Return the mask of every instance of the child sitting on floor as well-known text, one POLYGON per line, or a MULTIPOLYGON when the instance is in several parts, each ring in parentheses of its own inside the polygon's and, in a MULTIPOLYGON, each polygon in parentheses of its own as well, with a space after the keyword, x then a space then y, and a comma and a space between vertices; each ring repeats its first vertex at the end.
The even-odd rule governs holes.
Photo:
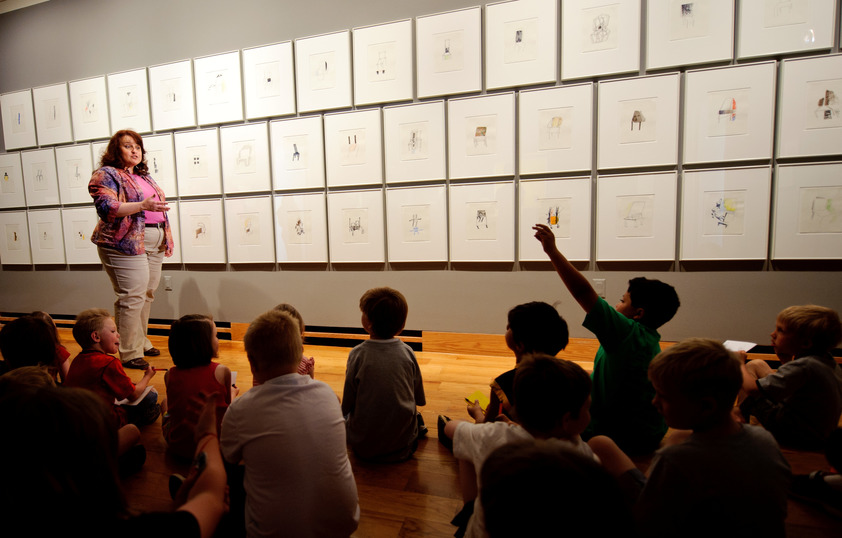
MULTIPOLYGON (((302 316, 298 310, 294 306, 287 303, 282 303, 273 308, 276 310, 288 313, 299 323, 302 342, 304 341, 305 329, 305 324, 302 316)), ((312 378, 314 378, 314 357, 308 357, 302 353, 302 357, 298 367, 298 373, 302 375, 308 375, 312 378)))
POLYGON ((63 382, 67 375, 70 363, 68 360, 70 356, 70 352, 61 343, 58 334, 56 325, 54 320, 47 312, 41 311, 35 311, 30 314, 31 317, 43 320, 50 328, 56 352, 56 358, 53 368, 56 372, 55 381, 61 380, 63 382))
POLYGON ((743 389, 747 395, 739 407, 746 418, 752 415, 783 444, 820 449, 829 435, 838 425, 842 411, 842 369, 830 353, 842 339, 842 327, 838 313, 828 308, 812 305, 788 307, 778 314, 775 330, 771 333, 772 345, 782 364, 775 372, 765 361, 758 359, 750 361, 743 369, 744 379, 743 389))

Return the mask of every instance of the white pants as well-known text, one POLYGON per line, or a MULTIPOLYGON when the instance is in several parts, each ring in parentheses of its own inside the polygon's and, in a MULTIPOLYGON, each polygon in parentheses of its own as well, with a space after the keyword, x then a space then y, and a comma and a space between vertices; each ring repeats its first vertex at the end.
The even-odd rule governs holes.
POLYGON ((120 337, 120 356, 123 363, 143 356, 143 352, 153 347, 147 336, 148 321, 155 291, 160 281, 162 264, 165 252, 165 237, 164 230, 159 228, 146 228, 144 238, 146 253, 138 255, 127 255, 112 249, 98 247, 98 253, 106 272, 110 278, 117 297, 114 307, 115 320, 120 337))

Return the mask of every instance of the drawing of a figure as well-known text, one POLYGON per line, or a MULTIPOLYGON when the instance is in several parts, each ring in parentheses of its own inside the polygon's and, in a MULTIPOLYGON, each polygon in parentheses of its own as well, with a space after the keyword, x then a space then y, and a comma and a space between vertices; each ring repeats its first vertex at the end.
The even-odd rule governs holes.
POLYGON ((444 50, 442 54, 442 58, 445 60, 449 60, 450 59, 452 55, 451 48, 451 40, 449 39, 445 39, 444 42, 444 50))
POLYGON ((476 228, 479 229, 484 228, 488 228, 488 222, 487 211, 484 209, 478 209, 476 213, 476 228))
POLYGON ((610 18, 609 14, 602 13, 593 19, 592 30, 590 37, 592 43, 602 43, 608 40, 610 36, 609 22, 610 18))
POLYGON ((410 132, 410 137, 408 143, 408 149, 411 154, 416 154, 420 149, 421 145, 421 141, 420 130, 416 129, 412 129, 410 132))
POLYGON ((421 216, 414 212, 409 220, 409 230, 410 234, 416 236, 420 234, 422 230, 420 224, 422 219, 421 216))
POLYGON ((724 117, 729 121, 735 121, 737 116, 736 112, 737 108, 736 100, 733 98, 729 98, 724 100, 720 106, 718 113, 720 122, 724 117))
POLYGON ((825 224, 829 224, 834 222, 838 216, 838 208, 834 207, 832 198, 820 196, 814 198, 811 205, 811 216, 812 220, 825 224))
POLYGON ((293 143, 293 146, 292 161, 299 161, 300 159, 300 153, 299 151, 296 143, 293 143))
POLYGON ((92 121, 96 119, 96 102, 88 100, 85 104, 83 112, 87 120, 92 121))
POLYGON ((206 225, 202 222, 197 222, 194 231, 194 239, 199 240, 206 238, 207 234, 207 229, 206 225))
POLYGON ((295 223, 294 228, 296 235, 301 236, 305 234, 305 230, 304 223, 301 218, 298 218, 295 223))
POLYGON ((357 135, 347 135, 347 142, 346 153, 348 157, 356 157, 358 149, 357 138, 357 135))
POLYGON ((838 119, 840 112, 838 99, 834 91, 830 90, 825 90, 824 96, 818 100, 815 114, 817 119, 822 120, 829 120, 838 119))
POLYGON ((44 182, 44 176, 41 168, 37 168, 37 169, 35 177, 35 181, 37 185, 42 185, 44 182))
POLYGON ((356 219, 349 218, 348 230, 351 236, 355 236, 357 234, 361 235, 365 233, 362 226, 361 221, 361 217, 358 216, 356 219))
POLYGON ((561 129, 563 122, 563 118, 559 116, 553 116, 550 120, 547 125, 547 135, 548 139, 556 139, 560 138, 561 134, 561 129))
POLYGON ((8 182, 10 179, 8 173, 9 172, 4 172, 4 176, 3 177, 4 181, 8 182))
POLYGON ((690 3, 681 3, 681 16, 682 24, 686 27, 691 27, 695 25, 694 9, 694 5, 691 1, 690 3))
POLYGON ((327 60, 322 60, 324 61, 318 63, 315 75, 317 80, 324 81, 326 78, 328 70, 328 64, 327 60))
POLYGON ((122 89, 122 111, 124 116, 130 116, 134 115, 136 103, 135 94, 135 89, 136 88, 132 87, 122 89))
POLYGON ((480 143, 484 147, 488 147, 486 135, 487 135, 487 126, 477 126, 475 132, 473 142, 475 148, 480 146, 480 143))
POLYGON ((77 234, 79 240, 84 240, 85 238, 84 232, 78 229, 77 234))
POLYGON ((236 165, 239 169, 247 168, 250 166, 252 158, 252 146, 249 144, 243 144, 240 148, 237 154, 236 165))
POLYGON ((728 208, 723 198, 719 198, 715 205, 711 210, 711 217, 717 222, 717 227, 721 226, 727 229, 728 225, 727 218, 729 215, 734 213, 734 208, 728 208))
POLYGON ((385 75, 387 66, 387 57, 385 51, 380 51, 378 54, 378 58, 376 62, 376 66, 375 73, 378 75, 385 75))
POLYGON ((81 175, 79 170, 79 166, 80 165, 76 164, 73 176, 76 182, 78 183, 81 179, 81 175))
POLYGON ((779 17, 784 16, 791 14, 794 6, 792 0, 776 0, 774 7, 775 16, 779 17))
POLYGON ((630 130, 634 131, 634 124, 637 123, 638 125, 638 130, 641 130, 642 124, 647 120, 640 110, 634 110, 631 120, 631 125, 630 130))
POLYGON ((551 206, 547 212, 547 217, 546 221, 547 225, 551 228, 560 228, 559 215, 560 210, 559 206, 551 206))
POLYGON ((153 166, 153 171, 156 175, 157 174, 160 172, 157 161, 157 156, 153 156, 152 162, 153 166))
POLYGON ((627 228, 637 228, 643 225, 645 204, 645 201, 635 201, 630 204, 627 214, 624 217, 624 226, 627 228))
POLYGON ((224 94, 226 89, 225 78, 223 73, 217 73, 212 79, 208 87, 208 92, 212 95, 218 97, 224 94))

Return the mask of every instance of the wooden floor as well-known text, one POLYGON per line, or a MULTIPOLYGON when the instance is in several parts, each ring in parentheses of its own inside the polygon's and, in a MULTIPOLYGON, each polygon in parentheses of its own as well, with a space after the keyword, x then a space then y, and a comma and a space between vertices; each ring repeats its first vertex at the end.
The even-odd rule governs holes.
MULTIPOLYGON (((430 431, 429 437, 421 442, 414 458, 402 464, 384 465, 366 464, 351 458, 360 498, 361 520, 355 536, 384 538, 395 537, 450 537, 455 529, 448 523, 462 505, 457 482, 457 464, 452 454, 437 442, 436 419, 439 414, 468 419, 463 398, 477 390, 487 391, 489 380, 514 366, 513 357, 419 352, 417 356, 424 380, 427 403, 421 410, 430 431)), ((143 470, 124 482, 125 490, 131 508, 138 511, 161 511, 171 509, 167 483, 170 473, 186 471, 185 466, 167 455, 159 421, 143 429, 143 443, 149 456, 143 470)), ((818 508, 791 499, 787 521, 788 535, 794 537, 842 537, 842 521, 831 518, 818 508)), ((305 346, 305 354, 315 357, 315 378, 327 383, 341 398, 348 348, 305 346)), ((238 373, 237 382, 242 394, 252 386, 252 378, 241 342, 220 341, 220 361, 238 373)), ((795 473, 805 473, 818 469, 830 469, 821 454, 784 451, 795 473)), ((569 346, 560 356, 581 363, 588 371, 597 345, 594 341, 569 346)), ((164 368, 172 366, 164 337, 152 336, 153 344, 163 352, 161 356, 150 360, 154 367, 164 368)), ((60 329, 62 340, 74 356, 79 350, 68 329, 60 329)), ((159 373, 151 381, 161 395, 165 394, 163 374, 159 373)), ((129 375, 136 380, 143 376, 139 370, 128 370, 129 375)))

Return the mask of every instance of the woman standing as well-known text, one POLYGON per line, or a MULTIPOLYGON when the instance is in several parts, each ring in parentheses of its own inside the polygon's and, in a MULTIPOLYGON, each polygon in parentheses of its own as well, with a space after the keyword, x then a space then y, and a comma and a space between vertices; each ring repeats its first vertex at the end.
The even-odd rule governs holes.
POLYGON ((160 354, 147 338, 147 326, 154 293, 159 283, 163 258, 172 255, 173 245, 171 230, 166 214, 169 209, 163 192, 148 173, 142 139, 135 131, 121 130, 113 135, 100 161, 100 168, 94 172, 89 184, 89 191, 100 219, 91 237, 92 242, 96 244, 99 256, 117 294, 114 313, 121 340, 119 345, 121 360, 126 368, 145 369, 149 366, 142 356, 156 356, 160 354))

